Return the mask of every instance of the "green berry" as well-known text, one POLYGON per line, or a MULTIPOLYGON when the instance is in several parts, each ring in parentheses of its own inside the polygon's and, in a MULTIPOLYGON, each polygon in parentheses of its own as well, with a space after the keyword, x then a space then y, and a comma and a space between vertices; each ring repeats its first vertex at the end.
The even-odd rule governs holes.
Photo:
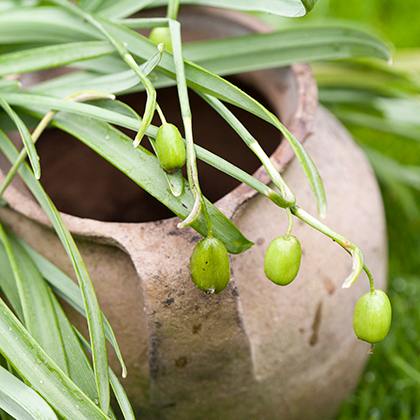
POLYGON ((354 330, 358 338, 373 344, 380 342, 385 338, 390 328, 392 315, 392 311, 390 301, 386 293, 381 290, 375 290, 375 291, 365 294, 358 300, 354 311, 353 324, 354 330))
POLYGON ((186 161, 186 152, 184 143, 181 135, 177 127, 172 124, 164 123, 159 127, 156 138, 156 149, 159 160, 165 170, 170 173, 174 172, 183 166, 186 161))
POLYGON ((212 237, 206 237, 199 241, 194 248, 190 260, 190 274, 193 282, 199 289, 207 293, 218 293, 225 289, 230 279, 230 269, 228 253, 224 245, 219 239, 212 237))
POLYGON ((164 43, 166 49, 172 52, 172 42, 169 27, 155 27, 151 32, 149 36, 150 40, 157 44, 164 43))
POLYGON ((297 275, 300 267, 301 255, 301 247, 297 238, 289 235, 274 239, 269 246, 265 255, 264 270, 267 278, 274 282, 275 284, 284 286, 287 285, 293 281, 297 275))

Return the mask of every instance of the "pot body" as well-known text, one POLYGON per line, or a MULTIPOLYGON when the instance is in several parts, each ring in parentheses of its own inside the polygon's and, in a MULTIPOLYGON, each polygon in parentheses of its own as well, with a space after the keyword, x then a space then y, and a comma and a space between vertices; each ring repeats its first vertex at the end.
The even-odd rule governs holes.
MULTIPOLYGON (((242 185, 216 203, 256 245, 243 254, 231 256, 231 280, 226 290, 217 295, 207 295, 197 289, 190 280, 188 266, 191 253, 200 236, 190 228, 178 231, 176 218, 145 223, 109 223, 63 215, 65 222, 74 234, 92 278, 101 307, 113 327, 128 368, 128 376, 123 383, 136 412, 143 419, 200 420, 285 419, 324 419, 334 414, 342 401, 354 387, 367 359, 368 344, 359 341, 353 333, 352 318, 354 307, 359 297, 370 289, 364 274, 349 290, 341 290, 341 284, 351 271, 352 260, 337 244, 296 219, 292 233, 300 239, 303 252, 301 268, 297 278, 287 287, 278 287, 265 278, 263 264, 265 251, 272 240, 286 231, 288 221, 284 211, 242 185)), ((316 107, 316 94, 309 70, 305 65, 243 76, 267 97, 271 105, 300 141, 306 138, 305 146, 318 168, 325 186, 329 207, 326 224, 360 246, 364 253, 366 263, 374 274, 377 288, 384 289, 386 276, 386 239, 384 213, 378 185, 365 157, 342 126, 323 107, 316 107)), ((10 207, 0 209, 0 218, 23 239, 73 277, 71 264, 38 205, 13 186, 4 195, 10 207)), ((298 198, 297 205, 316 215, 316 205, 309 185, 298 162, 293 159, 282 174, 298 198)), ((260 24, 241 17, 234 23, 229 16, 230 26, 225 33, 261 30, 260 24)), ((282 170, 293 154, 283 142, 273 155, 274 163, 282 170)), ((201 37, 209 37, 221 20, 200 25, 201 37)), ((83 327, 84 322, 68 308, 76 324, 83 327)), ((265 182, 268 178, 261 168, 255 175, 265 182)), ((111 365, 118 370, 116 358, 110 350, 111 365)), ((204 18, 201 10, 195 20, 204 18)))

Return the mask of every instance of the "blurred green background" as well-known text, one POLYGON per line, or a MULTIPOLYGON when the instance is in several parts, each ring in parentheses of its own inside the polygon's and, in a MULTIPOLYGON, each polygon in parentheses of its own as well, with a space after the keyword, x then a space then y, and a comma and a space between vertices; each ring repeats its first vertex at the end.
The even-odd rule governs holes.
POLYGON ((373 62, 346 63, 313 66, 320 88, 320 100, 341 119, 367 153, 379 179, 386 209, 389 241, 389 282, 388 291, 393 307, 393 323, 389 335, 381 344, 377 345, 354 394, 342 406, 335 420, 393 419, 404 420, 420 420, 420 275, 420 135, 420 54, 417 49, 420 45, 420 3, 416 0, 397 1, 393 0, 355 0, 348 2, 337 0, 319 0, 315 8, 307 17, 295 20, 268 16, 263 17, 278 28, 292 25, 341 23, 362 28, 390 42, 394 47, 394 65, 390 67, 373 62))

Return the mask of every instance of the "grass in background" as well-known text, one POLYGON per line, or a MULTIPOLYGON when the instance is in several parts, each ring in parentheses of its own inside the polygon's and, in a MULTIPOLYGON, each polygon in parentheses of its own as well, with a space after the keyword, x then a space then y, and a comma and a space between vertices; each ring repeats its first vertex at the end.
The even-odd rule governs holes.
MULTIPOLYGON (((393 307, 393 322, 389 336, 376 348, 375 353, 370 359, 363 376, 354 395, 342 405, 337 420, 376 419, 420 420, 420 401, 418 397, 420 388, 420 359, 418 355, 420 344, 420 259, 420 216, 407 210, 407 204, 386 185, 381 183, 387 218, 389 246, 389 294, 393 307)), ((417 1, 409 0, 404 2, 369 0, 355 0, 350 4, 336 0, 328 2, 328 10, 323 9, 324 17, 353 19, 377 28, 398 48, 418 48, 420 43, 420 26, 409 24, 420 19, 420 7, 417 1)), ((395 159, 403 165, 420 165, 420 142, 406 138, 348 125, 349 130, 359 142, 395 159)), ((420 209, 420 192, 414 188, 408 188, 416 209, 420 209)))

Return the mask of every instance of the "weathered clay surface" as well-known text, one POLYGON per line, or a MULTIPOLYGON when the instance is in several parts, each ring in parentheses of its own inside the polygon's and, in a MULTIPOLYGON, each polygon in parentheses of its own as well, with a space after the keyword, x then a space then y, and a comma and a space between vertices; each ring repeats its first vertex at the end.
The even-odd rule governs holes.
MULTIPOLYGON (((297 279, 287 287, 278 287, 266 279, 263 272, 263 255, 271 240, 285 232, 286 215, 268 200, 258 196, 243 205, 235 221, 244 234, 255 242, 255 246, 244 254, 232 257, 232 279, 227 289, 219 295, 206 295, 195 288, 189 278, 188 267, 189 255, 200 236, 191 230, 177 231, 175 219, 152 223, 111 226, 109 232, 128 254, 115 247, 92 243, 95 227, 100 227, 99 235, 103 236, 105 223, 65 217, 70 224, 78 222, 81 230, 91 229, 90 240, 80 238, 79 244, 93 278, 101 306, 113 325, 129 368, 127 390, 136 408, 150 417, 156 408, 158 418, 179 419, 258 418, 295 419, 321 419, 333 413, 355 384, 367 358, 368 345, 357 340, 352 330, 352 312, 358 297, 368 290, 368 281, 363 275, 348 291, 340 288, 351 269, 351 259, 337 244, 297 220, 293 232, 300 239, 303 250, 302 266, 297 279)), ((305 144, 321 173, 329 201, 329 212, 326 223, 362 247, 368 265, 375 276, 377 287, 385 287, 386 265, 384 218, 380 195, 374 177, 364 157, 345 131, 325 110, 319 108, 312 134, 305 144)), ((34 223, 14 211, 1 209, 1 218, 30 243, 71 274, 71 266, 50 229, 34 223)), ((298 163, 294 160, 283 175, 296 192, 300 206, 316 215, 314 199, 298 163)))
MULTIPOLYGON (((268 200, 255 195, 242 185, 217 203, 256 246, 242 255, 232 256, 232 277, 227 289, 218 295, 207 295, 196 289, 189 277, 188 264, 191 252, 200 236, 189 227, 181 231, 175 228, 179 220, 173 219, 144 223, 107 223, 65 215, 64 220, 75 235, 93 280, 100 304, 113 327, 128 367, 128 378, 123 382, 136 411, 141 419, 188 420, 297 419, 320 420, 332 415, 355 384, 367 358, 368 345, 357 340, 352 330, 352 314, 357 298, 368 290, 368 280, 362 276, 349 291, 340 286, 351 270, 351 259, 337 244, 297 220, 293 232, 301 241, 303 252, 301 270, 296 280, 287 287, 278 287, 265 278, 263 270, 264 253, 271 240, 286 232, 286 214, 268 200)), ((340 124, 320 106, 305 146, 318 168, 326 188, 329 210, 325 223, 361 246, 378 288, 385 288, 386 266, 386 245, 383 208, 377 184, 366 159, 340 124)), ((38 204, 14 188, 9 188, 5 196, 11 208, 0 208, 0 218, 25 240, 73 277, 71 264, 38 204)), ((277 93, 291 89, 294 107, 284 119, 300 141, 307 136, 315 112, 313 82, 308 82, 307 66, 295 66, 293 71, 279 71, 292 85, 278 80, 279 91, 268 89, 271 85, 262 80, 260 87, 279 113, 287 107, 276 102, 277 93)), ((296 194, 300 206, 315 215, 316 207, 309 185, 297 161, 293 160, 284 173, 284 177, 296 194)), ((283 144, 272 157, 280 169, 291 156, 290 149, 283 144)), ((110 359, 115 370, 120 370, 113 354, 110 359)), ((256 175, 262 180, 268 179, 262 170, 256 175)), ((84 321, 75 316, 76 325, 84 325, 84 321)))

